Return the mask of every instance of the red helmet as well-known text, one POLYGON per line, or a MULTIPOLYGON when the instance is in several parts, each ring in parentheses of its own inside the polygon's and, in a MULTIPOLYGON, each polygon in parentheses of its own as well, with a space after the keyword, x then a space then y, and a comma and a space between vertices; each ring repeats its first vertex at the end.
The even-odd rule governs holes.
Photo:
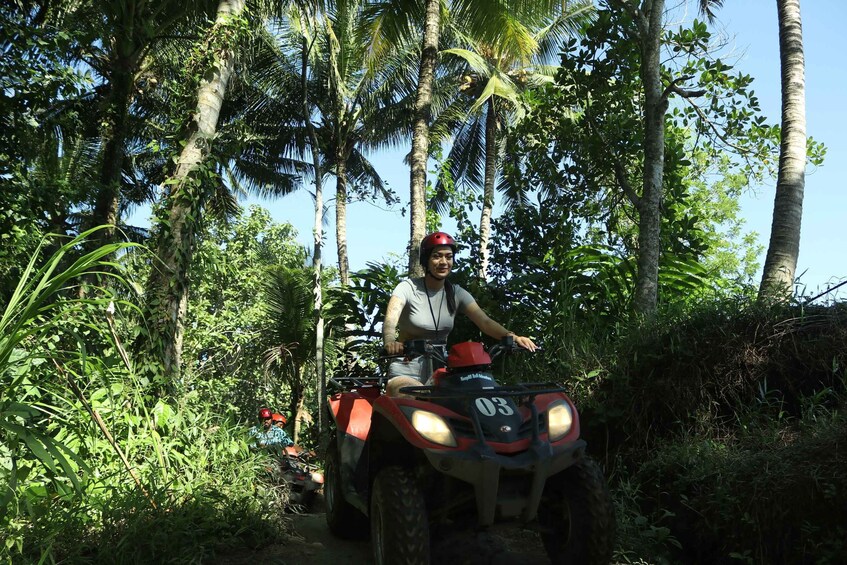
POLYGON ((279 413, 273 413, 272 418, 273 422, 281 421, 284 425, 288 422, 285 416, 279 413))
POLYGON ((478 367, 484 367, 492 364, 492 360, 490 356, 479 342, 463 342, 454 345, 450 349, 447 361, 448 370, 463 368, 478 367))
POLYGON ((265 419, 272 418, 272 413, 270 409, 266 408, 261 408, 259 411, 258 415, 259 419, 265 419))
POLYGON ((434 232, 428 235, 421 240, 419 259, 421 265, 425 267, 431 253, 436 246, 449 246, 452 250, 454 254, 457 252, 457 245, 454 239, 448 234, 440 231, 438 232, 434 232))

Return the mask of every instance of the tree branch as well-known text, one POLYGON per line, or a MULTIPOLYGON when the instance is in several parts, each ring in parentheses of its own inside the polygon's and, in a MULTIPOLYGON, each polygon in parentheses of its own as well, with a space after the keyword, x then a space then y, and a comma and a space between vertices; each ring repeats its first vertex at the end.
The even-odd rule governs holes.
POLYGON ((641 199, 628 181, 624 168, 619 158, 613 157, 613 161, 615 178, 624 193, 633 205, 640 211, 641 205, 641 199))
POLYGON ((707 124, 708 128, 712 130, 718 139, 727 146, 733 149, 743 156, 747 155, 748 151, 733 143, 728 140, 727 137, 720 132, 717 127, 696 104, 688 98, 685 98, 693 108, 702 121, 707 124))
POLYGON ((689 75, 685 75, 671 81, 662 93, 662 99, 667 100, 670 93, 676 94, 683 98, 693 98, 702 96, 706 94, 707 90, 703 89, 697 90, 691 90, 683 89, 678 86, 678 83, 694 78, 689 75))

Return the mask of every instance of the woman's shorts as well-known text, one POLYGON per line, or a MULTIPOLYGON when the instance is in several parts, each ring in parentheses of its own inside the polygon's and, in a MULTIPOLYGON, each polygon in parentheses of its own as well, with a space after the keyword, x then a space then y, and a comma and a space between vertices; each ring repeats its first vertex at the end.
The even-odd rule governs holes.
POLYGON ((400 359, 391 362, 388 368, 388 374, 389 378, 400 376, 404 376, 413 378, 424 384, 429 379, 430 375, 423 376, 424 367, 423 358, 422 356, 410 360, 400 359))

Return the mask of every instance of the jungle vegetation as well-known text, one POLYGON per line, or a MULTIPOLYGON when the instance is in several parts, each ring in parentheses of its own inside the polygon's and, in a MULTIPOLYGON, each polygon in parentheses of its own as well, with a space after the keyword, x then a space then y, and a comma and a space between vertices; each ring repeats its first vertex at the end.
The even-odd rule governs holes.
MULTIPOLYGON (((0 561, 12 563, 209 562, 222 553, 284 542, 286 491, 263 479, 265 456, 247 450, 246 432, 261 405, 286 411, 297 442, 319 449, 329 430, 321 399, 332 375, 376 371, 381 315, 393 287, 416 267, 420 235, 453 218, 464 257, 455 276, 492 317, 543 342, 544 354, 512 359, 502 379, 543 374, 567 386, 581 411, 584 436, 609 477, 619 519, 617 563, 842 563, 847 552, 847 418, 847 311, 844 304, 793 295, 805 166, 822 162, 826 148, 806 136, 799 3, 778 0, 784 99, 779 124, 761 114, 752 78, 722 59, 711 28, 722 2, 699 1, 697 18, 671 30, 663 0, 542 1, 436 0, 289 2, 262 0, 17 0, 0 5, 0 480, 0 561), (353 197, 409 204, 409 256, 351 271, 347 256, 346 205, 353 197), (738 196, 746 186, 776 176, 778 195, 763 278, 754 281, 759 253, 739 214, 738 196), (315 196, 314 246, 304 249, 290 224, 243 202, 248 194, 282 198, 297 190, 315 196), (379 176, 379 150, 409 147, 410 195, 394 193, 379 176), (334 187, 335 233, 323 234, 324 189, 334 187), (132 209, 147 204, 155 214, 150 227, 127 225, 132 209), (322 265, 321 246, 334 239, 339 264, 322 265)), ((452 339, 479 339, 478 331, 459 321, 452 339)))

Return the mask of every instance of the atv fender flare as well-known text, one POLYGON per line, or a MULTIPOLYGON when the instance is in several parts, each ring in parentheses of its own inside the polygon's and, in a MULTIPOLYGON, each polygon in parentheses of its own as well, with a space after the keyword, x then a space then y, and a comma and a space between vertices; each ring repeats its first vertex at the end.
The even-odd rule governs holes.
POLYGON ((373 410, 372 401, 354 393, 338 394, 332 396, 329 400, 330 411, 339 433, 352 436, 366 442, 370 432, 371 418, 373 410))

